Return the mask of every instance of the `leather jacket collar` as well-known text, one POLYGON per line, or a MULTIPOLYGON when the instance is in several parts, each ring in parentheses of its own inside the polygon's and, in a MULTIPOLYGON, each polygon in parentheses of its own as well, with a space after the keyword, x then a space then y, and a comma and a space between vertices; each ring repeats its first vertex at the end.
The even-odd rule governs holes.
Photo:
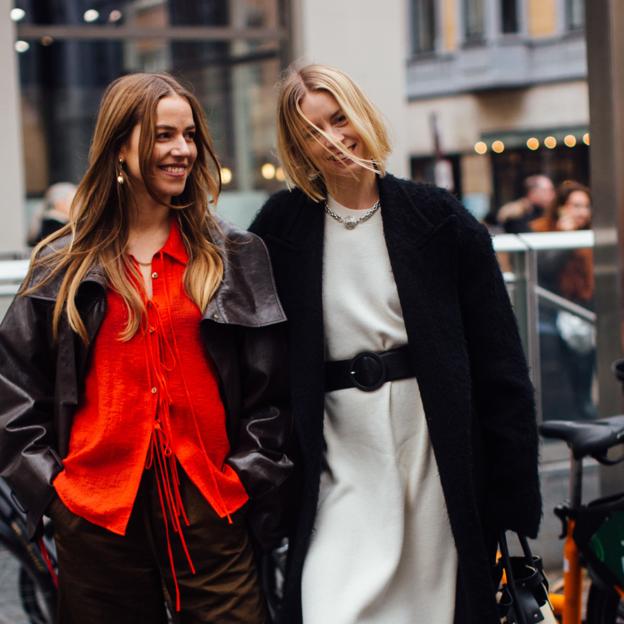
POLYGON ((248 327, 260 327, 285 321, 286 317, 278 297, 268 252, 263 241, 255 235, 240 229, 218 218, 221 233, 214 240, 223 249, 224 271, 224 278, 219 288, 204 312, 203 318, 226 324, 233 324, 248 327))
MULTIPOLYGON (((255 235, 217 218, 220 230, 215 236, 215 241, 221 250, 224 263, 224 275, 222 283, 204 311, 203 319, 225 324, 230 324, 248 327, 260 327, 284 322, 286 317, 278 298, 268 253, 262 240, 255 235)), ((86 291, 89 284, 95 285, 100 292, 97 296, 104 296, 107 285, 105 273, 100 265, 91 267, 81 282, 81 291, 86 291)), ((29 295, 38 299, 56 300, 62 279, 61 275, 29 295)), ((52 249, 61 249, 69 243, 69 236, 56 240, 52 249)), ((31 283, 35 284, 43 277, 38 273, 34 273, 31 283)))

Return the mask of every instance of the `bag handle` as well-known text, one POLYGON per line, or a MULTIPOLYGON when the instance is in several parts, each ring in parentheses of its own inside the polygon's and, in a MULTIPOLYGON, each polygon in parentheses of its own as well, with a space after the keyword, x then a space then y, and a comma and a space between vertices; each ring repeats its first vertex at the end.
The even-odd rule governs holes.
MULTIPOLYGON (((507 581, 507 587, 510 592, 515 605, 519 605, 519 600, 511 563, 505 530, 501 530, 499 537, 499 544, 501 552, 501 557, 507 581)), ((524 617, 524 614, 521 609, 517 609, 517 615, 520 621, 520 624, 529 624, 524 617)), ((522 536, 518 535, 526 558, 527 555, 525 549, 525 545, 528 549, 528 543, 524 537, 524 544, 522 541, 522 536)))
POLYGON ((548 584, 543 572, 541 558, 533 555, 526 536, 516 533, 523 552, 522 556, 510 556, 505 530, 500 533, 499 540, 501 555, 501 564, 505 572, 507 581, 505 585, 515 607, 513 608, 518 624, 532 624, 536 621, 542 621, 534 619, 538 613, 542 605, 548 601, 548 584), (520 578, 516 578, 514 570, 520 572, 520 578))

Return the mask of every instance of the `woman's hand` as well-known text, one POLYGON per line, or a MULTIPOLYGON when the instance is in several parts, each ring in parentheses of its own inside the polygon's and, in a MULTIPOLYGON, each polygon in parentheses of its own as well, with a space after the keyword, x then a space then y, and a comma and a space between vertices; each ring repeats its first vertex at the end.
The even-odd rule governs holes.
POLYGON ((573 216, 569 214, 563 214, 558 217, 557 223, 557 229, 561 231, 574 231, 578 229, 578 224, 577 219, 573 216))

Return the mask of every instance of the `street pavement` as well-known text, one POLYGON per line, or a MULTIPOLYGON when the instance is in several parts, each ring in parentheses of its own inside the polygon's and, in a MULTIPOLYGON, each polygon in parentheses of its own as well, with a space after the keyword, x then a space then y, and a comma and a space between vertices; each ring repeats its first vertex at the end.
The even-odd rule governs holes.
POLYGON ((21 607, 18 592, 18 565, 16 561, 7 551, 0 547, 0 624, 30 624, 21 607))

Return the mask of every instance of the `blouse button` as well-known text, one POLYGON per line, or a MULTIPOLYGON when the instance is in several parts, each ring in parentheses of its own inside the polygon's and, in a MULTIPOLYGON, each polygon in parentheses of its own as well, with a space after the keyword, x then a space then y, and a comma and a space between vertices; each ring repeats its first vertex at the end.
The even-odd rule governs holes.
POLYGON ((152 279, 156 279, 158 278, 158 274, 157 272, 153 272, 151 275, 152 279))
POLYGON ((151 393, 154 394, 158 393, 157 392, 157 388, 156 387, 152 387, 151 389, 151 393))
POLYGON ((219 318, 220 318, 218 313, 214 313, 213 315, 213 319, 215 320, 219 320, 219 318))

